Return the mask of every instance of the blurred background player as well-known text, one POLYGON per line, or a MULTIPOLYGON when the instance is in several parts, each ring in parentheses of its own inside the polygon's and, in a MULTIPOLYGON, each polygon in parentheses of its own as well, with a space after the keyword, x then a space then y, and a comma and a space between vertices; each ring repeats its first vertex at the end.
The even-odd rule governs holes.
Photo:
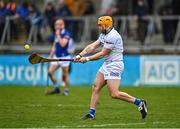
MULTIPOLYGON (((70 53, 72 53, 74 49, 73 46, 73 41, 70 34, 65 28, 65 24, 63 19, 58 19, 55 23, 55 34, 51 37, 55 40, 54 41, 51 51, 49 55, 49 58, 63 58, 67 59, 71 58, 70 53)), ((69 70, 70 62, 66 61, 64 62, 53 62, 51 63, 49 68, 48 73, 55 87, 53 91, 46 91, 46 93, 47 95, 52 94, 59 94, 60 92, 59 85, 60 87, 60 82, 61 78, 57 79, 56 78, 54 74, 56 70, 60 67, 62 68, 62 82, 63 80, 64 89, 63 94, 67 96, 69 94, 69 90, 68 86, 69 82, 69 70)))
POLYGON ((138 106, 138 108, 141 113, 143 119, 146 117, 147 113, 146 101, 141 99, 138 99, 124 92, 120 91, 119 92, 119 87, 121 78, 121 74, 122 74, 124 69, 123 56, 123 43, 122 39, 120 35, 113 27, 113 22, 111 17, 109 16, 103 16, 98 19, 98 26, 101 33, 99 37, 96 41, 89 45, 81 52, 76 56, 75 61, 83 63, 93 60, 96 60, 105 57, 105 61, 99 70, 96 76, 96 78, 93 87, 91 99, 90 108, 89 113, 81 118, 83 120, 89 119, 91 120, 95 118, 96 107, 99 100, 100 94, 101 89, 107 84, 107 86, 109 93, 112 98, 122 100, 131 103, 133 103, 138 106), (96 48, 100 47, 101 46, 103 47, 101 51, 93 55, 85 57, 82 57, 88 54, 93 52, 96 48))

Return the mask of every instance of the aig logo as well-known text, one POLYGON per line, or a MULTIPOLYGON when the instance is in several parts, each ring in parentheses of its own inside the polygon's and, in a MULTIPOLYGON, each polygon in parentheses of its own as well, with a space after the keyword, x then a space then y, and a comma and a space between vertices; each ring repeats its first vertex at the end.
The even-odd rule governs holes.
POLYGON ((180 76, 179 74, 180 70, 179 66, 179 61, 177 60, 168 61, 162 60, 145 60, 142 62, 141 69, 141 79, 143 83, 143 84, 147 84, 149 85, 153 84, 162 85, 177 85, 180 81, 180 76))

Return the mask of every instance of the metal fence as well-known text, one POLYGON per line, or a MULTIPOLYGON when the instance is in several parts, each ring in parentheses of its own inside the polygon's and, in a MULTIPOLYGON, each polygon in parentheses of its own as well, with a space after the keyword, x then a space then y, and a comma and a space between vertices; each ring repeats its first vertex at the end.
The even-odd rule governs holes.
MULTIPOLYGON (((179 47, 180 45, 180 16, 145 16, 140 18, 136 16, 115 16, 117 17, 113 17, 114 21, 114 26, 122 36, 127 50, 130 51, 137 51, 146 50, 144 51, 153 50, 157 50, 161 49, 169 51, 180 51, 179 47)), ((98 37, 98 33, 97 18, 96 16, 87 16, 83 17, 68 17, 64 18, 64 20, 70 23, 66 25, 67 29, 70 25, 73 29, 75 24, 76 28, 72 31, 73 36, 74 34, 74 38, 76 46, 80 49, 85 45, 90 42, 94 40, 98 37)), ((37 46, 41 44, 41 42, 46 42, 45 45, 49 45, 47 42, 47 37, 45 27, 43 26, 40 28, 35 25, 31 25, 30 31, 27 40, 32 42, 32 44, 37 45, 37 46), (38 41, 37 37, 39 29, 43 30, 39 32, 41 36, 42 34, 43 39, 42 41, 38 41)), ((4 48, 1 46, 7 46, 13 44, 18 46, 19 42, 15 40, 12 41, 10 23, 11 20, 16 20, 12 17, 6 17, 6 20, 0 44, 1 48, 4 48)))

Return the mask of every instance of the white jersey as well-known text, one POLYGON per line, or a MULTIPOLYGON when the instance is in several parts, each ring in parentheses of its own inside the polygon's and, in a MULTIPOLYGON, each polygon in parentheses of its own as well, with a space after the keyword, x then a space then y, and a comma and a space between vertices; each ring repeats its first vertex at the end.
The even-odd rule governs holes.
POLYGON ((119 33, 113 28, 109 33, 105 35, 106 34, 101 33, 98 40, 101 42, 101 46, 104 48, 110 49, 112 50, 110 54, 106 56, 105 57, 105 61, 106 63, 115 62, 119 62, 123 60, 123 42, 121 37, 119 33))

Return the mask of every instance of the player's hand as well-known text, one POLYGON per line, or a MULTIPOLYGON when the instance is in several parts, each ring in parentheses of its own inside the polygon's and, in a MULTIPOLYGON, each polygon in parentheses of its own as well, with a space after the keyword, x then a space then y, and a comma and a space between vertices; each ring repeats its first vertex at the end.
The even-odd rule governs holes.
POLYGON ((79 60, 80 60, 82 56, 78 55, 76 55, 74 59, 74 62, 79 62, 79 60))
POLYGON ((87 62, 86 57, 83 57, 79 59, 79 62, 84 63, 86 63, 87 62))
POLYGON ((49 54, 48 58, 52 58, 51 54, 50 56, 49 54))
POLYGON ((55 33, 57 37, 60 36, 60 30, 58 28, 55 33))
POLYGON ((51 52, 48 57, 49 58, 53 58, 53 55, 55 55, 51 52))

